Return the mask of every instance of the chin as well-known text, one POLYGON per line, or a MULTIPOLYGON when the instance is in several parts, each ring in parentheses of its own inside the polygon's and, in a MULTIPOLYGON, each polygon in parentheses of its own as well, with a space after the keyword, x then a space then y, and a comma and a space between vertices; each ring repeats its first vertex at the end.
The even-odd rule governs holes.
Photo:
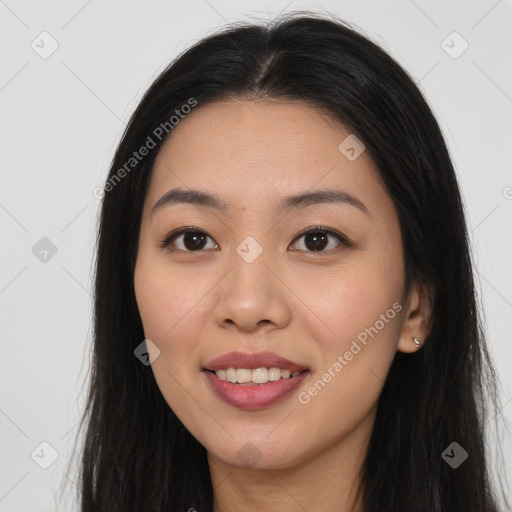
POLYGON ((207 448, 209 457, 214 457, 227 465, 242 469, 280 470, 289 468, 295 466, 300 463, 302 458, 292 445, 297 443, 289 443, 288 439, 285 445, 284 438, 271 443, 267 442, 260 442, 245 436, 243 439, 239 439, 232 442, 227 446, 220 447, 216 446, 211 449, 207 448))

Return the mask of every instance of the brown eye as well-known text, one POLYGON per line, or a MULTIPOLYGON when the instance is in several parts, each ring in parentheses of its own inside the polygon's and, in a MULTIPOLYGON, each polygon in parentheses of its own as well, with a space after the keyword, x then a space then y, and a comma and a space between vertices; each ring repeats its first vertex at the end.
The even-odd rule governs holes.
MULTIPOLYGON (((294 240, 304 239, 302 246, 299 250, 320 253, 335 250, 341 246, 348 247, 352 245, 344 235, 330 228, 326 228, 321 226, 312 226, 303 231, 296 236, 294 240)), ((163 248, 172 245, 172 250, 176 250, 184 252, 198 252, 209 249, 218 249, 219 245, 213 241, 211 237, 204 232, 194 227, 185 228, 169 233, 165 239, 158 245, 163 248), (208 239, 213 242, 208 248, 208 239)))
POLYGON ((320 226, 313 226, 301 232, 295 239, 296 241, 304 237, 303 248, 299 248, 299 250, 304 250, 307 252, 326 252, 338 248, 340 245, 348 247, 351 245, 347 238, 340 233, 334 230, 320 226), (338 243, 329 241, 329 239, 337 239, 338 243))
POLYGON ((213 240, 207 234, 199 230, 186 229, 182 229, 177 232, 172 232, 160 243, 160 247, 166 247, 173 244, 173 249, 175 249, 186 252, 195 252, 207 249, 218 248, 218 244, 214 243, 212 247, 207 247, 207 239, 213 240))

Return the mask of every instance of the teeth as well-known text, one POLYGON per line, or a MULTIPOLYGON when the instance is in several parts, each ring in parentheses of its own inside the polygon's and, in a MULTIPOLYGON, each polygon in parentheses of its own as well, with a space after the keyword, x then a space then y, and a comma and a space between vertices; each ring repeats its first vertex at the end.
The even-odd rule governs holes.
POLYGON ((273 367, 268 370, 268 380, 271 381, 276 381, 280 379, 281 377, 281 371, 279 368, 273 367))
POLYGON ((267 368, 261 367, 262 368, 253 369, 229 368, 225 370, 218 370, 214 372, 219 379, 233 383, 246 384, 264 384, 270 381, 270 382, 277 381, 281 379, 286 379, 298 376, 302 372, 298 371, 293 373, 289 370, 285 369, 280 369, 276 367, 267 368))
POLYGON ((251 381, 255 383, 262 384, 268 382, 268 370, 265 368, 259 368, 257 369, 253 369, 251 372, 251 381))
POLYGON ((252 370, 248 369, 237 369, 236 372, 236 379, 238 383, 246 383, 251 381, 252 374, 252 370))
POLYGON ((237 379, 236 371, 234 368, 230 368, 226 370, 226 380, 232 383, 236 383, 236 377, 237 379))

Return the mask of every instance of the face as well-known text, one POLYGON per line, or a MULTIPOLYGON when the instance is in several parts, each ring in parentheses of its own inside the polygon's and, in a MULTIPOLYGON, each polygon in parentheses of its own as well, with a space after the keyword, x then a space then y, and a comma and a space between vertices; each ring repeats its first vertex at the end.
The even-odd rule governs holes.
POLYGON ((161 394, 190 432, 207 448, 209 456, 238 467, 254 463, 263 468, 289 468, 337 445, 372 418, 386 376, 401 339, 405 306, 403 302, 404 272, 401 235, 397 213, 366 154, 344 126, 301 102, 227 100, 198 107, 176 126, 157 157, 144 205, 134 280, 136 297, 146 336, 160 351, 151 366, 161 394), (160 199, 173 189, 201 191, 218 199, 198 202, 176 194, 166 202, 160 199), (331 190, 332 194, 287 202, 288 197, 331 190))

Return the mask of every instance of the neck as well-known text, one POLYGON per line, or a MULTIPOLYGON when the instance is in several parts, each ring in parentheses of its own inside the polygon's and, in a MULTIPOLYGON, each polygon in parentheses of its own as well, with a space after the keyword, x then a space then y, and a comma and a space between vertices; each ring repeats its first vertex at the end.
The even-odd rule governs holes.
POLYGON ((335 510, 339 512, 363 512, 361 496, 356 495, 361 483, 360 475, 374 420, 373 410, 356 428, 312 457, 305 454, 301 460, 284 469, 260 468, 242 468, 225 463, 209 453, 208 458, 214 496, 213 512, 238 512, 243 509, 253 512, 273 512, 292 511, 325 512, 325 510, 335 510))

